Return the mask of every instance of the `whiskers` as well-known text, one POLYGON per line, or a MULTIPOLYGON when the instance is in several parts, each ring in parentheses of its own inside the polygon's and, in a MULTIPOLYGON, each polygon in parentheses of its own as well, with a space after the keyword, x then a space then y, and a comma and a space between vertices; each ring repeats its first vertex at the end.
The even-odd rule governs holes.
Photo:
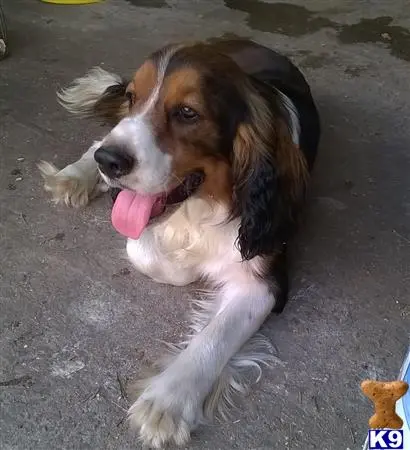
POLYGON ((204 179, 204 174, 201 172, 193 172, 189 174, 183 179, 174 174, 172 174, 173 178, 175 178, 178 182, 180 184, 179 188, 185 192, 185 194, 190 195, 196 190, 203 181, 204 179))
POLYGON ((178 186, 175 187, 175 189, 179 187, 180 186, 184 189, 186 189, 184 182, 185 180, 179 177, 173 173, 171 175, 173 179, 174 179, 178 182, 178 186))

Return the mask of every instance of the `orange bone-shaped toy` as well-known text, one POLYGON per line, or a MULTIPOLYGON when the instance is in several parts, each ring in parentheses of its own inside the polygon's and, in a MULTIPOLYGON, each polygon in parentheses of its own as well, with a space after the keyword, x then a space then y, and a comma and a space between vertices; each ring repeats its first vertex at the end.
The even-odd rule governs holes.
POLYGON ((395 413, 395 403, 407 392, 409 385, 403 381, 384 382, 372 380, 366 380, 361 383, 362 392, 374 403, 375 413, 369 420, 369 427, 372 429, 388 428, 395 429, 400 429, 403 424, 403 420, 395 413))

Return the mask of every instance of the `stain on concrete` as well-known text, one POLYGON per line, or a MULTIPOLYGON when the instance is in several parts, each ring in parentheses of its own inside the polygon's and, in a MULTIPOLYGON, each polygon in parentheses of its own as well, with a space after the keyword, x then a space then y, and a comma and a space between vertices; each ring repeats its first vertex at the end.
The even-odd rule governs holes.
MULTIPOLYGON (((391 54, 403 60, 410 61, 410 30, 398 25, 392 25, 393 18, 389 16, 383 16, 371 19, 362 18, 357 24, 341 24, 299 5, 288 4, 283 2, 269 3, 259 0, 225 0, 225 4, 228 8, 248 13, 246 20, 247 24, 253 29, 265 32, 277 33, 295 37, 313 33, 324 28, 331 28, 337 31, 337 39, 344 44, 367 43, 384 43, 390 50, 391 54)), ((330 15, 333 11, 329 9, 325 12, 330 15)))
POLYGON ((6 327, 8 330, 13 331, 18 328, 21 324, 21 322, 17 320, 14 320, 10 322, 6 327))
POLYGON ((300 50, 295 50, 289 53, 289 56, 307 56, 312 54, 313 52, 310 50, 302 49, 298 49, 300 50))
POLYGON ((60 232, 58 233, 54 236, 51 238, 51 240, 60 241, 60 242, 64 240, 65 238, 65 234, 66 233, 60 232))
POLYGON ((134 6, 138 7, 155 8, 161 8, 168 7, 167 1, 163 0, 126 0, 126 1, 134 6))
POLYGON ((112 274, 112 278, 116 278, 130 275, 131 273, 130 269, 126 268, 123 268, 119 270, 119 272, 112 274))
POLYGON ((16 386, 21 385, 26 386, 30 386, 33 384, 31 375, 23 375, 25 376, 18 377, 4 381, 0 381, 0 386, 3 387, 16 386))
POLYGON ((256 30, 267 32, 274 32, 284 34, 290 36, 300 36, 317 31, 325 27, 336 27, 335 23, 329 19, 322 17, 302 6, 285 3, 267 3, 256 0, 225 0, 225 5, 230 9, 242 11, 248 13, 247 22, 250 27, 256 30))
POLYGON ((344 71, 346 75, 350 76, 351 78, 355 78, 360 77, 360 76, 365 69, 366 71, 366 67, 348 66, 347 66, 344 71))
POLYGON ((358 23, 350 25, 345 25, 341 26, 337 36, 341 43, 350 44, 361 42, 364 43, 376 43, 381 42, 388 46, 392 55, 404 60, 410 61, 410 31, 402 26, 391 25, 393 18, 389 16, 384 16, 372 19, 361 19, 358 23))

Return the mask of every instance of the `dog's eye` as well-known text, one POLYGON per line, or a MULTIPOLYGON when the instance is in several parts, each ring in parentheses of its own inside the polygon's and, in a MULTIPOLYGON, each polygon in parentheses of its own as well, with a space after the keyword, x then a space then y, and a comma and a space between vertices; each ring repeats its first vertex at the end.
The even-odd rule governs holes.
POLYGON ((135 101, 135 97, 134 93, 133 93, 129 91, 128 90, 125 94, 126 97, 129 103, 129 106, 132 107, 134 105, 135 101))
POLYGON ((187 106, 181 105, 176 109, 175 114, 176 118, 182 122, 187 123, 192 123, 196 122, 199 118, 199 114, 193 109, 187 106))

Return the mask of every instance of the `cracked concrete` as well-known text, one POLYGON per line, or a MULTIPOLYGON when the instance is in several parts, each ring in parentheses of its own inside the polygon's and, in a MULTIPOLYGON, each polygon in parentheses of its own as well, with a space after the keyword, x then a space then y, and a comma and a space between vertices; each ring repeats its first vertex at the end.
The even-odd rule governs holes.
POLYGON ((252 391, 230 422, 200 429, 193 437, 191 449, 297 449, 344 450, 361 448, 372 407, 360 392, 359 383, 365 378, 396 378, 409 338, 410 197, 409 156, 410 142, 409 45, 410 11, 405 0, 373 1, 310 0, 279 3, 254 0, 168 0, 164 1, 114 0, 87 6, 58 6, 26 0, 6 2, 11 56, 0 62, 0 251, 2 262, 0 269, 0 448, 10 450, 78 449, 123 450, 141 447, 122 421, 129 401, 124 397, 124 385, 154 360, 161 346, 158 340, 177 340, 187 325, 185 313, 192 290, 155 284, 134 272, 124 256, 124 240, 113 231, 109 219, 110 200, 103 197, 82 211, 51 205, 35 166, 39 159, 51 160, 60 167, 78 157, 103 130, 96 125, 69 117, 57 104, 54 91, 96 64, 126 75, 135 69, 148 53, 170 41, 232 34, 251 38, 286 53, 298 63, 310 81, 322 116, 323 137, 303 227, 292 247, 292 287, 290 301, 283 314, 268 321, 263 331, 271 338, 284 365, 265 372, 262 382, 252 391))

